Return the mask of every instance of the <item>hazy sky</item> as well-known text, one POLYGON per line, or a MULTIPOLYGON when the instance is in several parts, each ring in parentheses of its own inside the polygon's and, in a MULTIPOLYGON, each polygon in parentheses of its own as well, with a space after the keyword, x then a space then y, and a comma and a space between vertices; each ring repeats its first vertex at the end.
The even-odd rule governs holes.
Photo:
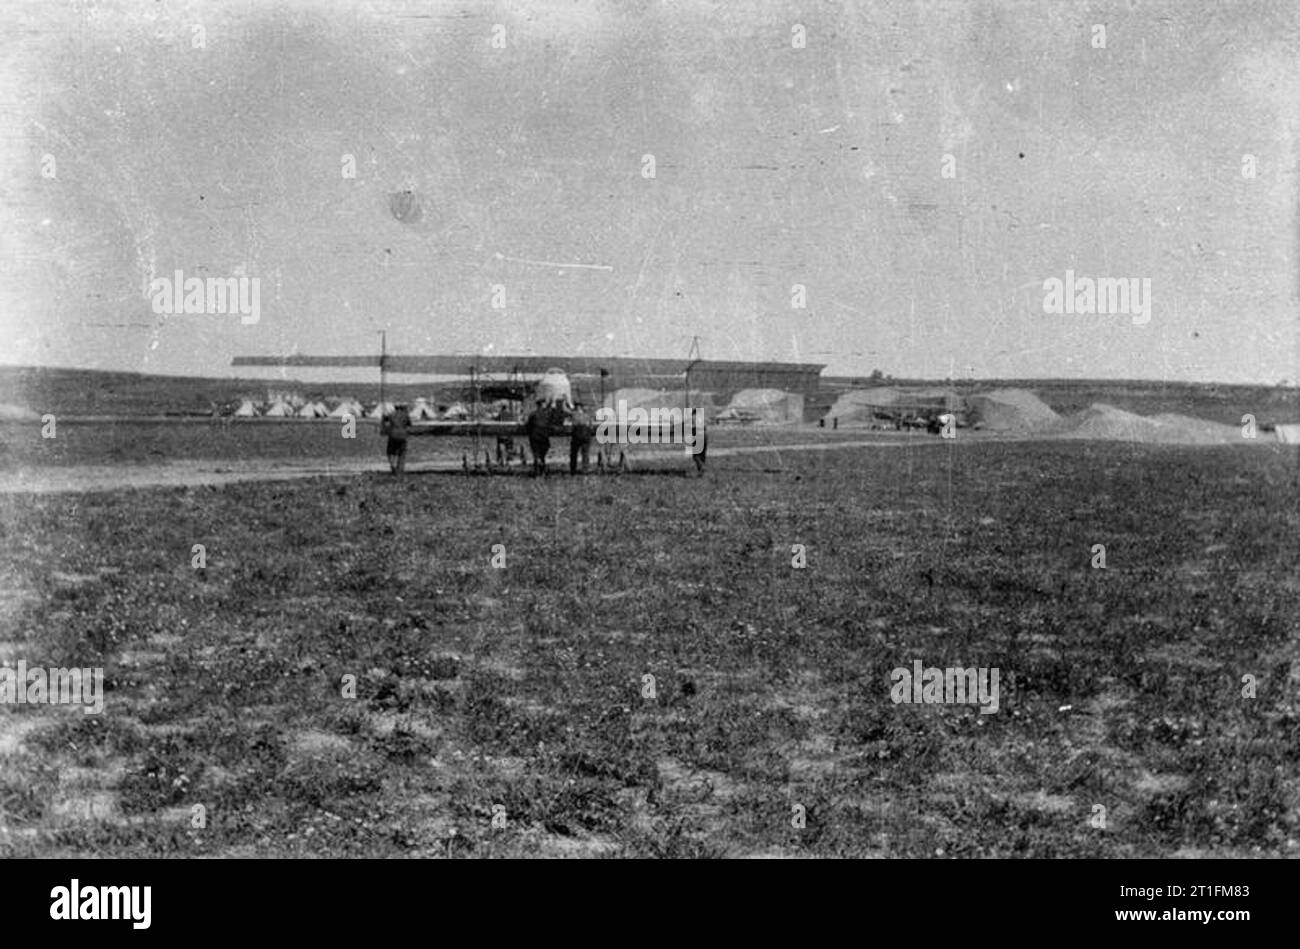
POLYGON ((706 358, 824 361, 832 373, 883 371, 904 375, 1111 377, 1269 382, 1299 379, 1296 169, 1300 108, 1300 3, 1165 2, 557 3, 27 2, 0 2, 0 358, 7 362, 231 376, 235 354, 373 353, 382 327, 395 353, 523 352, 682 356, 698 334, 706 358), (155 315, 144 287, 180 268, 186 276, 259 278, 262 310, 256 326, 230 314, 155 315), (1044 280, 1077 275, 1151 279, 1151 317, 1043 313, 1044 280), (400 221, 390 196, 411 189, 419 205, 400 221), (793 285, 806 286, 806 308, 792 308, 793 285), (493 285, 505 286, 505 309, 493 308, 493 285), (643 155, 655 156, 655 177, 643 177, 643 155))

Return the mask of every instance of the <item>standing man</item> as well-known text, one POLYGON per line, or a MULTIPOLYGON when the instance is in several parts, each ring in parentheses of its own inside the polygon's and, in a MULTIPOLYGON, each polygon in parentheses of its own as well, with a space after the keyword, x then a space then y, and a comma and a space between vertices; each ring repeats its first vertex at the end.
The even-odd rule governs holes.
POLYGON ((581 455, 583 474, 587 473, 590 466, 590 444, 595 433, 592 417, 587 413, 583 403, 575 403, 575 409, 571 419, 572 425, 572 431, 570 443, 570 475, 576 475, 579 455, 581 455))
POLYGON ((549 413, 540 399, 536 407, 526 420, 525 428, 533 458, 533 475, 546 475, 546 458, 550 445, 550 428, 549 413))
POLYGON ((393 412, 385 416, 381 425, 381 434, 387 435, 387 455, 391 472, 395 475, 401 475, 404 471, 410 423, 409 412, 405 403, 397 403, 393 412))

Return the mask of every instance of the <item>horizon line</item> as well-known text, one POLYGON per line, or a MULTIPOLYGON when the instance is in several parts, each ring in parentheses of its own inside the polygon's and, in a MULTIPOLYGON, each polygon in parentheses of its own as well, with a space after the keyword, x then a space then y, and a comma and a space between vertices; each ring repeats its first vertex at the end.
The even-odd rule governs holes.
MULTIPOLYGON (((1089 383, 1161 385, 1209 387, 1248 387, 1274 389, 1300 389, 1300 381, 1285 380, 1276 382, 1179 379, 1152 377, 1113 377, 1099 376, 1077 377, 1051 376, 899 376, 884 374, 874 382, 879 385, 925 383, 951 383, 955 384, 1013 382, 1042 383, 1089 383)), ((198 381, 246 381, 263 383, 271 380, 239 375, 204 375, 68 366, 51 366, 0 362, 0 373, 6 370, 97 373, 198 381)), ((818 372, 818 381, 872 381, 870 374, 818 372)), ((469 378, 469 373, 465 375, 387 370, 388 376, 469 378)), ((316 370, 331 368, 358 369, 378 369, 378 365, 345 367, 263 365, 249 368, 290 368, 316 370)), ((302 382, 318 385, 327 384, 330 380, 303 380, 285 379, 281 382, 302 382)), ((780 360, 761 360, 752 362, 754 366, 780 364, 780 360)), ((660 357, 611 357, 619 359, 656 359, 660 357)), ((339 384, 363 384, 356 381, 339 379, 339 384)), ((790 366, 807 365, 800 363, 784 363, 790 366)), ((727 360, 732 363, 748 361, 727 360)))

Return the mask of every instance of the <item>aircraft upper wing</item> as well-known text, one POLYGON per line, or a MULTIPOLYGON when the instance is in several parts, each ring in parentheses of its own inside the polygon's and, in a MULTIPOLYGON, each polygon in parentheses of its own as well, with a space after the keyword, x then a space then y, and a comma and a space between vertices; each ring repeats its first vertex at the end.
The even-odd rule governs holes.
POLYGON ((294 354, 278 356, 235 356, 233 366, 256 366, 325 368, 368 367, 381 368, 397 374, 460 376, 474 374, 509 374, 514 372, 540 375, 553 368, 561 368, 572 377, 605 377, 607 386, 617 387, 628 384, 679 385, 690 368, 747 373, 773 368, 806 370, 819 373, 825 367, 820 364, 753 363, 737 361, 570 355, 407 355, 375 355, 339 356, 294 354))
MULTIPOLYGON (((577 356, 389 355, 382 358, 383 368, 393 373, 459 376, 471 372, 504 374, 515 373, 542 374, 553 368, 561 367, 570 375, 629 374, 633 372, 680 378, 690 363, 686 360, 664 359, 641 359, 577 356)), ((298 354, 285 356, 235 356, 231 364, 235 366, 318 367, 381 367, 381 357, 377 355, 349 356, 319 356, 298 354)))

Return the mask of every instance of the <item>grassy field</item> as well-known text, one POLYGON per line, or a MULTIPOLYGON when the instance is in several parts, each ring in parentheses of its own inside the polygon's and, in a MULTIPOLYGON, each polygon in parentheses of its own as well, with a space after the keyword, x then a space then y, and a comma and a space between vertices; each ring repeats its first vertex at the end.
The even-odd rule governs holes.
POLYGON ((355 438, 343 437, 343 423, 332 420, 207 421, 157 421, 121 420, 113 421, 57 421, 54 438, 41 438, 41 422, 0 422, 0 469, 61 467, 65 466, 166 464, 182 460, 260 460, 277 461, 307 458, 375 458, 383 462, 384 443, 376 422, 366 419, 355 424, 355 438))
POLYGON ((1150 449, 1135 445, 962 442, 956 445, 721 457, 701 479, 677 471, 583 478, 380 476, 77 496, 0 496, 0 660, 106 668, 104 713, 38 705, 0 709, 0 853, 6 855, 592 856, 1013 856, 1296 855, 1300 808, 1297 625, 1300 585, 1292 552, 1300 520, 1295 449, 1150 449), (1001 709, 892 704, 889 672, 920 658, 926 665, 998 667, 1001 709), (1091 568, 1093 544, 1105 544, 1107 569, 1091 568), (792 568, 793 544, 806 544, 807 568, 792 568), (191 567, 192 544, 206 546, 206 568, 191 567), (1257 697, 1242 698, 1242 675, 1257 677, 1257 697), (504 545, 505 567, 491 566, 495 544, 504 545))

